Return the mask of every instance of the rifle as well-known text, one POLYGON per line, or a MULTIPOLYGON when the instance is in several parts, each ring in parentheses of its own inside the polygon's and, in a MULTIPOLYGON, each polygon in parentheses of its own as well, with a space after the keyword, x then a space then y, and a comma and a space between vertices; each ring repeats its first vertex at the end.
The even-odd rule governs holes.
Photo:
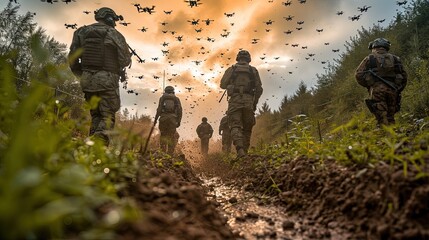
POLYGON ((227 91, 228 90, 225 90, 222 95, 219 101, 219 104, 221 102, 225 95, 227 91))
POLYGON ((157 123, 157 118, 155 118, 154 123, 150 131, 147 139, 146 140, 144 149, 142 153, 142 156, 145 155, 147 150, 150 138, 152 134, 157 123))
POLYGON ((371 70, 366 70, 370 73, 375 77, 380 80, 384 83, 390 87, 394 90, 396 91, 394 92, 399 92, 399 90, 393 83, 389 81, 384 79, 376 74, 376 73, 371 70))
POLYGON ((138 58, 138 62, 141 63, 145 62, 144 61, 136 52, 134 49, 133 49, 127 44, 128 47, 132 54, 133 55, 137 57, 138 58))

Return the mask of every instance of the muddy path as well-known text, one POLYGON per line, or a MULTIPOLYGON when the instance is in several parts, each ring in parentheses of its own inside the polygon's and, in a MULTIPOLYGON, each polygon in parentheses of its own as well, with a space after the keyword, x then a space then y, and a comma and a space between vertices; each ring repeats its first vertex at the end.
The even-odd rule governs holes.
MULTIPOLYGON (((406 175, 401 164, 390 165, 382 161, 376 164, 362 165, 357 164, 346 166, 339 164, 334 160, 321 160, 300 156, 277 167, 270 166, 268 156, 248 156, 238 161, 224 158, 219 154, 212 154, 206 159, 188 153, 188 157, 193 168, 209 191, 208 198, 214 200, 218 205, 217 209, 227 218, 227 222, 234 232, 243 239, 429 239, 429 203, 429 179, 418 176, 422 170, 411 166, 406 175)), ((429 155, 425 155, 421 160, 429 163, 429 155)))
POLYGON ((193 170, 202 182, 203 186, 207 189, 207 199, 215 203, 220 214, 225 217, 230 228, 238 239, 336 239, 347 239, 350 235, 346 230, 338 228, 338 224, 332 224, 329 226, 324 226, 308 218, 291 213, 283 206, 277 202, 273 201, 272 196, 266 195, 260 192, 253 191, 249 184, 245 184, 246 180, 237 181, 234 175, 236 170, 232 169, 227 159, 218 154, 211 155, 206 158, 191 150, 186 152, 186 156, 190 160, 193 170))
POLYGON ((233 183, 228 184, 224 182, 218 177, 208 177, 203 174, 198 176, 203 180, 204 184, 209 190, 208 195, 208 199, 213 200, 218 203, 217 209, 229 220, 227 222, 235 234, 242 239, 346 239, 348 235, 339 229, 334 228, 327 228, 310 220, 291 214, 282 206, 271 202, 270 197, 257 193, 246 191, 245 187, 240 187, 233 183))
MULTIPOLYGON (((322 161, 301 156, 275 167, 269 165, 267 156, 252 155, 236 161, 214 153, 203 159, 195 150, 191 149, 173 157, 159 152, 152 153, 150 158, 142 159, 145 164, 137 181, 132 181, 121 194, 133 198, 144 216, 131 224, 122 226, 118 233, 122 239, 223 239, 381 239, 429 239, 429 204, 429 178, 419 178, 417 169, 410 168, 407 176, 404 176, 401 166, 390 166, 382 162, 376 165, 344 166, 334 161, 322 161)), ((429 162, 429 154, 424 160, 429 162)))

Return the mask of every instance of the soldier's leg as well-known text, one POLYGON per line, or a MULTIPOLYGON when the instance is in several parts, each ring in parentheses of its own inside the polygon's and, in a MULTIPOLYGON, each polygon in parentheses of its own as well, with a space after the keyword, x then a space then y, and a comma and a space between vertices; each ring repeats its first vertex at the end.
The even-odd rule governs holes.
POLYGON ((176 147, 178 143, 178 141, 180 137, 180 136, 176 129, 175 130, 173 137, 173 142, 171 148, 171 153, 174 153, 176 147))
POLYGON ((232 140, 231 136, 230 131, 226 133, 225 140, 226 149, 226 153, 230 153, 231 151, 232 140))
POLYGON ((245 153, 246 151, 246 154, 250 146, 250 142, 252 131, 252 129, 255 124, 255 119, 253 109, 249 109, 245 108, 244 110, 243 108, 243 137, 244 141, 243 141, 245 153))
POLYGON ((173 154, 174 152, 174 147, 175 143, 174 145, 175 140, 174 137, 176 130, 177 129, 171 126, 169 127, 171 127, 168 132, 167 147, 168 148, 167 151, 169 154, 173 154))
POLYGON ((208 153, 208 148, 209 138, 202 138, 201 141, 201 147, 202 151, 201 149, 203 155, 207 155, 208 153))
MULTIPOLYGON (((102 118, 101 119, 101 115, 99 111, 98 104, 95 108, 91 109, 90 110, 91 121, 90 125, 89 134, 90 136, 94 135, 95 132, 102 118)), ((89 102, 91 101, 92 97, 98 97, 96 93, 89 92, 85 92, 84 95, 86 102, 90 103, 89 102)))
POLYGON ((398 105, 399 97, 397 93, 393 91, 392 91, 388 93, 387 94, 387 121, 389 125, 391 124, 395 124, 395 119, 394 117, 395 113, 399 110, 397 109, 398 105))
POLYGON ((382 86, 378 87, 376 87, 372 89, 371 98, 374 102, 373 104, 374 110, 373 114, 375 115, 377 122, 378 125, 386 125, 388 124, 387 115, 387 105, 386 100, 387 102, 386 93, 386 87, 382 86))
POLYGON ((243 131, 242 112, 242 108, 229 108, 228 111, 228 120, 229 128, 231 129, 231 133, 232 141, 238 153, 238 150, 243 149, 244 145, 243 138, 243 131))
POLYGON ((98 107, 101 117, 100 122, 95 130, 95 135, 99 135, 108 145, 109 139, 108 132, 114 128, 115 122, 115 113, 119 110, 120 106, 120 101, 119 94, 115 90, 105 91, 99 93, 101 98, 98 107))
POLYGON ((165 132, 161 131, 160 132, 160 147, 161 151, 166 152, 167 150, 167 145, 168 137, 167 137, 165 132))

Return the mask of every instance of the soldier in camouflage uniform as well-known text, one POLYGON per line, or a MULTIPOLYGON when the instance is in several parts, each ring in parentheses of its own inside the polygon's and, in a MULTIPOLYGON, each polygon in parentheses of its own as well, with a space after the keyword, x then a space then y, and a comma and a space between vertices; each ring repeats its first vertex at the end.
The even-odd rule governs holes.
POLYGON ((249 64, 251 61, 251 57, 249 52, 245 50, 240 50, 236 58, 237 63, 227 69, 222 77, 220 87, 227 90, 228 98, 228 123, 231 130, 232 139, 236 149, 238 158, 246 155, 250 144, 252 129, 255 123, 255 119, 254 112, 260 97, 263 91, 260 77, 257 69, 249 64))
POLYGON ((175 94, 174 87, 168 86, 164 88, 164 92, 159 101, 157 112, 155 117, 156 121, 159 119, 160 141, 160 146, 163 151, 170 154, 174 154, 175 147, 178 141, 179 135, 176 130, 180 126, 182 118, 182 108, 180 100, 175 94))
POLYGON ((407 84, 407 74, 403 67, 399 57, 388 52, 391 45, 387 39, 381 38, 377 38, 368 45, 372 53, 365 57, 357 69, 355 76, 358 83, 368 89, 370 95, 369 99, 365 100, 367 106, 377 119, 377 126, 395 124, 394 114, 400 110, 401 93, 407 84))
POLYGON ((201 154, 202 152, 203 156, 207 156, 208 155, 209 145, 209 140, 212 136, 213 134, 213 129, 211 125, 207 122, 207 118, 205 117, 202 118, 202 123, 197 127, 196 131, 201 141, 201 154))
POLYGON ((90 134, 100 139, 107 145, 109 142, 108 131, 114 129, 115 119, 115 114, 120 108, 119 82, 121 73, 126 66, 130 65, 131 61, 131 56, 125 39, 122 34, 115 29, 115 22, 123 18, 119 16, 111 9, 104 7, 95 12, 96 23, 77 29, 74 33, 69 55, 71 60, 70 67, 73 73, 81 79, 80 85, 84 93, 85 98, 88 102, 94 97, 99 99, 98 105, 90 110, 91 118, 90 134))
POLYGON ((228 121, 228 116, 224 116, 221 120, 219 127, 219 135, 223 136, 222 137, 222 151, 225 153, 230 153, 231 151, 232 140, 231 136, 231 132, 229 128, 228 121))

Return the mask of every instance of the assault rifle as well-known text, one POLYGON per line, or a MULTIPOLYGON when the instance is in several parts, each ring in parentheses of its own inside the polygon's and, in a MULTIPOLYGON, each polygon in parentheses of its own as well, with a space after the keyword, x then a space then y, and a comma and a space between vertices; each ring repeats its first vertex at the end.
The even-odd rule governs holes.
POLYGON ((144 61, 136 52, 134 49, 133 49, 128 45, 129 50, 131 51, 132 55, 136 56, 138 58, 138 62, 141 63, 145 62, 144 61))
MULTIPOLYGON (((398 95, 396 110, 396 112, 400 111, 401 105, 401 98, 402 98, 400 89, 393 83, 379 76, 374 72, 371 70, 366 70, 370 73, 376 78, 384 83, 394 90, 398 95)), ((374 100, 370 99, 366 99, 365 102, 370 111, 370 112, 374 113, 375 112, 374 103, 375 103, 374 100)))
POLYGON ((399 89, 394 85, 395 84, 391 82, 385 79, 384 79, 376 74, 376 73, 371 70, 366 70, 370 73, 376 78, 384 83, 390 87, 394 90, 395 90, 395 92, 399 93, 399 89))
POLYGON ((223 93, 223 94, 220 99, 219 102, 220 103, 224 97, 227 91, 226 89, 223 93))

